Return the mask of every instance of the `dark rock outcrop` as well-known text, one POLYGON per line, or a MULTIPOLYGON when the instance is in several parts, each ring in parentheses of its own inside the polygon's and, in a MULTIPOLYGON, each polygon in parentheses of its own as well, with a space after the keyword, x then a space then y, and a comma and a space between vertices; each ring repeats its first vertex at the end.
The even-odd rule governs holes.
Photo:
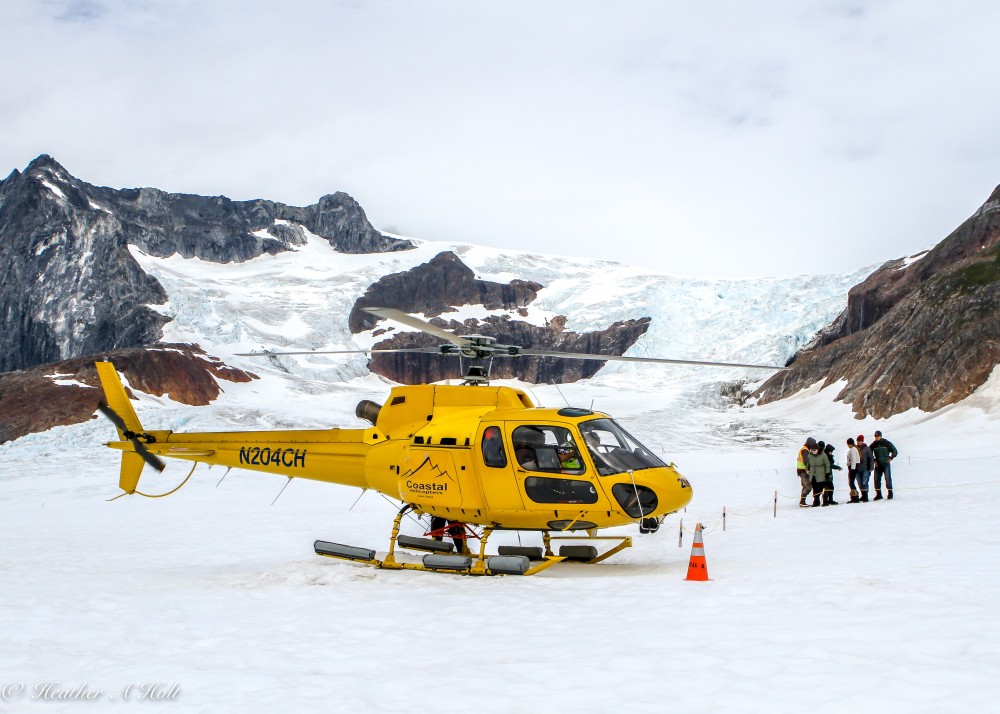
MULTIPOLYGON (((530 348, 582 353, 621 355, 648 329, 650 318, 618 322, 603 330, 580 334, 565 330, 566 317, 559 316, 543 327, 514 319, 509 315, 488 317, 483 320, 447 320, 447 313, 460 306, 480 305, 489 310, 521 311, 536 298, 543 285, 516 279, 507 284, 480 280, 453 252, 443 252, 428 262, 410 270, 386 276, 373 284, 355 304, 349 317, 349 326, 354 333, 374 328, 380 319, 362 311, 363 307, 391 307, 430 318, 431 323, 460 335, 479 334, 494 337, 498 343, 530 348)), ((598 361, 532 357, 506 358, 494 359, 491 371, 492 378, 516 378, 535 383, 570 382, 593 376, 605 363, 598 361)), ((401 383, 414 384, 463 377, 457 358, 409 353, 397 354, 375 353, 368 366, 373 371, 401 383)), ((413 348, 439 345, 441 341, 423 333, 405 332, 381 341, 374 346, 379 349, 413 348)))
POLYGON ((836 398, 851 404, 858 417, 869 415, 882 418, 914 408, 930 412, 964 399, 984 383, 1000 360, 1000 186, 986 203, 947 238, 914 262, 898 260, 887 263, 849 292, 847 309, 809 345, 795 356, 788 371, 772 376, 756 393, 761 404, 783 398, 822 380, 825 387, 843 379, 847 382, 836 398))
MULTIPOLYGON (((648 329, 651 320, 647 317, 614 323, 604 330, 579 334, 565 329, 565 318, 561 316, 542 327, 502 316, 462 322, 433 318, 431 323, 458 334, 478 334, 494 337, 498 343, 543 350, 594 354, 621 355, 648 329)), ((605 363, 600 361, 523 356, 515 358, 499 357, 492 362, 491 375, 493 379, 514 378, 533 383, 567 383, 594 376, 605 363)), ((409 353, 397 354, 375 353, 368 366, 372 371, 399 382, 409 384, 427 383, 463 377, 458 359, 452 356, 429 355, 409 353)), ((410 348, 437 345, 441 342, 426 334, 406 332, 375 344, 376 349, 410 348)))
POLYGON ((385 276, 369 287, 364 295, 355 302, 349 317, 349 327, 353 333, 373 328, 379 319, 361 310, 366 307, 392 307, 408 312, 417 312, 429 317, 438 316, 451 310, 454 306, 481 305, 487 309, 515 309, 525 306, 534 300, 542 286, 531 281, 515 280, 505 284, 476 279, 474 272, 451 251, 439 253, 430 261, 410 270, 385 276))
POLYGON ((144 273, 127 249, 130 244, 161 258, 175 254, 219 262, 239 261, 287 250, 306 242, 304 228, 326 239, 337 251, 355 253, 401 250, 413 247, 409 242, 390 238, 373 229, 359 205, 345 193, 323 196, 315 206, 293 207, 269 201, 233 201, 228 198, 173 194, 150 188, 119 190, 93 186, 73 177, 52 158, 43 154, 29 164, 24 173, 13 171, 0 185, 0 373, 107 350, 155 344, 162 336, 162 327, 169 319, 148 307, 166 302, 166 293, 156 280, 144 273))
POLYGON ((158 396, 166 395, 173 400, 192 405, 207 405, 222 393, 218 381, 247 382, 258 377, 250 373, 230 367, 204 353, 199 347, 191 345, 162 345, 156 348, 121 350, 34 367, 27 370, 0 374, 0 443, 57 426, 84 422, 91 418, 103 396, 94 362, 107 356, 135 389, 158 396))

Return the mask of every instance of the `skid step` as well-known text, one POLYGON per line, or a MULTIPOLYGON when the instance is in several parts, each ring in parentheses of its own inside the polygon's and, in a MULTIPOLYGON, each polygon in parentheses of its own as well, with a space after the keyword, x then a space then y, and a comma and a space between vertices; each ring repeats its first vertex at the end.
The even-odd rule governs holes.
POLYGON ((445 554, 455 552, 452 543, 426 538, 421 538, 403 535, 399 535, 396 540, 398 546, 406 549, 427 551, 433 553, 438 553, 445 554))
POLYGON ((368 549, 329 542, 318 540, 314 544, 314 550, 319 555, 357 561, 372 562, 375 558, 376 550, 368 549))
POLYGON ((559 555, 571 561, 591 561, 597 557, 597 547, 589 545, 562 545, 559 550, 559 555))
POLYGON ((491 574, 508 575, 523 575, 530 569, 530 560, 528 556, 516 554, 511 555, 503 554, 488 557, 486 561, 486 567, 491 574))
POLYGON ((471 568, 473 561, 471 557, 459 555, 433 554, 423 555, 422 562, 425 568, 432 570, 467 571, 471 568))
POLYGON ((543 549, 539 547, 513 546, 498 546, 498 552, 500 556, 526 556, 532 561, 539 561, 544 558, 543 549))

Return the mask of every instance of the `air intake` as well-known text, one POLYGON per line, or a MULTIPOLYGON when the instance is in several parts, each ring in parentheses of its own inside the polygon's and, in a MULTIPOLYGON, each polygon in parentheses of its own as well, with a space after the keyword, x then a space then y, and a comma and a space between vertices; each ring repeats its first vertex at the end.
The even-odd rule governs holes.
POLYGON ((356 406, 356 416, 369 422, 374 426, 376 424, 381 407, 382 406, 370 400, 363 400, 356 406))

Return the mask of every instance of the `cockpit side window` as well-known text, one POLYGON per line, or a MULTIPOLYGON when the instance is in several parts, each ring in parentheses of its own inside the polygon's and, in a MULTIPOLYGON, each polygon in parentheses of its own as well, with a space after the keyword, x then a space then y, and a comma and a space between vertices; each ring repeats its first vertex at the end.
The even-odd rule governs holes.
POLYGON ((497 426, 489 426, 484 430, 482 442, 482 453, 486 466, 496 468, 507 467, 507 459, 503 445, 501 429, 497 426))
POLYGON ((512 434, 512 441, 516 460, 523 470, 579 475, 585 472, 585 465, 572 434, 568 428, 548 425, 526 425, 517 427, 512 434))

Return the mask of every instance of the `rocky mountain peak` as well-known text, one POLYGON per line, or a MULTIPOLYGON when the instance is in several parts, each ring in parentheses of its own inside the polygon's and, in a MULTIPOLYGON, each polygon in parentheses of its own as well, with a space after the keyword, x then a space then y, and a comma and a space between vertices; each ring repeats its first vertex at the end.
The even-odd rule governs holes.
POLYGON ((378 319, 364 312, 361 308, 390 306, 404 311, 420 313, 429 317, 438 316, 459 306, 479 304, 489 310, 521 308, 534 300, 541 285, 530 281, 514 280, 507 284, 476 279, 474 272, 452 251, 444 251, 425 263, 407 271, 386 276, 370 286, 364 295, 356 301, 349 318, 349 328, 355 333, 374 327, 378 319))
POLYGON ((27 166, 24 173, 29 175, 42 170, 48 169, 59 173, 68 174, 64 167, 48 154, 41 154, 30 162, 27 166))
POLYGON ((155 188, 116 189, 94 186, 75 178, 51 156, 42 153, 20 173, 15 170, 0 186, 0 263, 5 267, 0 288, 0 373, 110 349, 150 345, 159 340, 168 318, 148 307, 165 303, 166 293, 156 280, 144 273, 128 251, 130 245, 158 258, 174 255, 217 262, 242 261, 291 249, 307 241, 307 231, 326 239, 339 252, 360 253, 412 249, 410 242, 386 236, 372 227, 360 206, 343 191, 328 195, 312 206, 296 207, 265 200, 235 201, 223 196, 208 197, 168 193, 155 188))
POLYGON ((889 261, 849 292, 847 309, 811 343, 794 357, 790 369, 767 380, 757 393, 762 403, 777 400, 822 380, 826 386, 845 379, 847 383, 837 397, 851 404, 858 416, 886 417, 915 407, 930 412, 967 397, 986 380, 1000 360, 1000 186, 978 211, 932 249, 911 258, 889 261))

